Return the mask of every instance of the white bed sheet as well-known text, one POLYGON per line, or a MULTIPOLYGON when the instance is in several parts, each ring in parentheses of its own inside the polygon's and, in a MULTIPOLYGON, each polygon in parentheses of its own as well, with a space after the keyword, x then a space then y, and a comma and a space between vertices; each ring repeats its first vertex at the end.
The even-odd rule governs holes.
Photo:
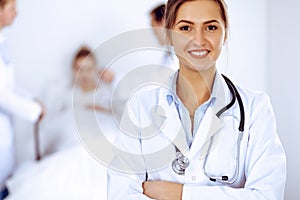
POLYGON ((95 160, 80 144, 71 148, 52 155, 38 162, 29 162, 23 165, 17 170, 12 178, 8 180, 7 185, 11 195, 5 200, 24 200, 28 199, 33 200, 48 199, 63 200, 67 199, 78 200, 82 200, 87 199, 91 200, 96 199, 98 200, 107 199, 106 194, 106 168, 100 163, 95 160))
MULTIPOLYGON (((18 167, 13 176, 8 180, 7 185, 11 195, 5 200, 51 200, 66 200, 70 199, 75 200, 98 200, 107 199, 106 194, 106 167, 94 159, 94 155, 104 162, 109 163, 113 155, 112 150, 113 142, 118 133, 118 126, 112 114, 97 112, 84 107, 94 102, 94 93, 78 94, 78 97, 73 96, 73 91, 69 90, 62 96, 66 99, 60 99, 57 111, 53 115, 49 115, 49 119, 44 121, 46 126, 41 126, 40 138, 42 155, 48 155, 38 162, 30 161, 25 163, 18 167), (76 100, 76 104, 69 103, 76 100), (94 153, 93 156, 88 152, 94 153), (102 158, 105 154, 105 159, 102 158)), ((105 96, 105 91, 99 94, 103 100, 105 96)))

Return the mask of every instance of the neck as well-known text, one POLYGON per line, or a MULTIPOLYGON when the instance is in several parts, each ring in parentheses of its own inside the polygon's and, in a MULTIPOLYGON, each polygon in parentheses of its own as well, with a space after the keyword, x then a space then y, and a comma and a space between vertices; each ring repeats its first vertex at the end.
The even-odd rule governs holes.
POLYGON ((180 69, 178 76, 177 85, 177 94, 183 103, 189 111, 191 116, 195 115, 194 114, 194 111, 202 104, 209 99, 211 94, 213 82, 215 74, 215 70, 213 67, 213 69, 203 72, 188 71, 184 69, 180 69))

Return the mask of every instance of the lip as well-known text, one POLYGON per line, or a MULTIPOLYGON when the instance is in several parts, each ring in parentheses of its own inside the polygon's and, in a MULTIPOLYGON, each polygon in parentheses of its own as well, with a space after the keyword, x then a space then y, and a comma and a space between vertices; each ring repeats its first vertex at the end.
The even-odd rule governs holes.
POLYGON ((207 57, 210 52, 209 50, 205 49, 199 49, 195 50, 192 50, 188 51, 189 55, 194 58, 198 59, 202 59, 206 57, 207 57))

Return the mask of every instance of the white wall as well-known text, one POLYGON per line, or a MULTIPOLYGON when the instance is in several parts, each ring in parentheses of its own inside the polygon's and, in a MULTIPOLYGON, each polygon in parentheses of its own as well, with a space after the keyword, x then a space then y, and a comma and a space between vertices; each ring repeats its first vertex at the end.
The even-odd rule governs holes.
POLYGON ((228 61, 227 72, 232 75, 237 82, 241 85, 252 89, 261 90, 266 90, 266 84, 265 75, 266 77, 267 53, 266 43, 267 33, 267 0, 238 1, 234 0, 226 0, 229 8, 230 20, 230 31, 228 47, 228 61))
POLYGON ((300 80, 300 60, 299 62, 300 32, 299 22, 300 14, 300 2, 296 0, 276 1, 270 0, 270 19, 269 17, 270 24, 267 28, 269 29, 269 50, 268 79, 268 91, 270 92, 276 115, 277 116, 278 130, 287 154, 288 172, 286 191, 286 199, 300 199, 299 181, 300 177, 299 171, 300 167, 299 157, 300 147, 300 134, 298 125, 300 124, 300 103, 300 94, 299 90, 300 80))

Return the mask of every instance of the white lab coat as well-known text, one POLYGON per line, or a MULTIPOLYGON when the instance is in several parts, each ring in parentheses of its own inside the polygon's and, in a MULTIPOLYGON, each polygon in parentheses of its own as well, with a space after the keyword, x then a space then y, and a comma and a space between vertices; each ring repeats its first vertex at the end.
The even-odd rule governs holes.
MULTIPOLYGON (((17 116, 23 118, 32 122, 36 121, 40 115, 41 111, 40 105, 29 97, 24 95, 17 92, 14 81, 14 71, 12 63, 6 63, 0 55, 0 139, 0 191, 4 185, 5 181, 11 174, 13 170, 15 161, 14 140, 12 120, 12 116, 17 116)), ((0 34, 0 45, 4 44, 4 37, 0 34)))
POLYGON ((231 179, 236 169, 236 154, 238 131, 240 120, 240 111, 237 101, 233 107, 225 112, 218 118, 215 114, 231 101, 231 94, 223 78, 217 73, 215 81, 217 98, 215 103, 209 106, 190 147, 187 144, 185 134, 182 130, 181 123, 174 103, 169 104, 165 97, 171 92, 163 87, 150 87, 141 89, 130 100, 121 125, 121 132, 116 143, 116 156, 108 171, 108 199, 131 199, 150 199, 143 195, 142 184, 145 180, 147 170, 149 180, 161 180, 177 182, 184 184, 182 198, 184 200, 198 199, 213 200, 251 199, 255 200, 260 199, 278 200, 283 199, 286 176, 286 160, 285 153, 277 134, 274 114, 268 96, 263 93, 250 91, 237 87, 243 101, 245 112, 245 129, 241 143, 239 171, 236 181, 230 185, 210 181, 203 171, 204 158, 207 158, 205 172, 212 175, 219 176, 226 175, 231 179), (175 145, 190 159, 190 165, 185 171, 185 176, 179 175, 173 172, 171 164, 175 157, 175 145), (212 149, 207 153, 209 144, 212 149), (126 125, 124 129, 122 124, 126 125))

